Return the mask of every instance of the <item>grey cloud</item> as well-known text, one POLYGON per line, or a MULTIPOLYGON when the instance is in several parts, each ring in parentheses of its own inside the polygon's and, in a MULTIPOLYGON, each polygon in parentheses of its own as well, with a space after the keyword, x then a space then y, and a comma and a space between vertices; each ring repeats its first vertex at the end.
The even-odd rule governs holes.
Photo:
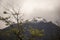
MULTIPOLYGON (((54 23, 59 25, 60 24, 60 0, 0 0, 0 15, 5 16, 2 14, 4 10, 6 10, 4 7, 6 7, 6 8, 12 8, 12 7, 16 9, 18 9, 19 7, 22 7, 22 6, 24 2, 28 2, 28 3, 33 4, 34 7, 33 8, 32 12, 31 12, 31 14, 25 15, 25 19, 32 18, 32 17, 36 17, 39 16, 39 17, 42 17, 45 18, 47 21, 52 21, 54 23), (5 6, 3 7, 3 6, 5 6), (43 7, 43 6, 45 6, 43 7), (50 7, 52 7, 50 8, 50 7), (31 3, 30 2, 31 2, 31 3)), ((25 13, 25 12, 24 12, 25 13)))

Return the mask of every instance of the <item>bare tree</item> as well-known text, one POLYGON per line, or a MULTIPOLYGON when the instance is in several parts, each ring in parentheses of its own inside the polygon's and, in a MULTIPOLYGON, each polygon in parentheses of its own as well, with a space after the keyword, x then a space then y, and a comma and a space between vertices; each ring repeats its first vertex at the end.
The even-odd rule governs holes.
MULTIPOLYGON (((19 31, 18 34, 16 34, 18 38, 18 40, 22 40, 22 37, 21 36, 22 36, 22 30, 24 30, 22 29, 22 21, 21 20, 22 20, 22 16, 24 15, 22 13, 20 13, 20 10, 18 10, 18 12, 15 11, 13 7, 11 12, 11 10, 4 7, 6 9, 8 10, 3 12, 5 14, 10 14, 11 13, 11 14, 14 18, 16 20, 17 23, 17 26, 19 31), (6 12, 9 11, 10 13, 6 12), (12 12, 12 11, 14 11, 12 12), (22 15, 21 15, 22 14, 22 15)), ((6 23, 6 25, 11 25, 11 24, 16 23, 9 20, 8 20, 11 16, 5 18, 0 16, 0 20, 4 21, 6 23)))

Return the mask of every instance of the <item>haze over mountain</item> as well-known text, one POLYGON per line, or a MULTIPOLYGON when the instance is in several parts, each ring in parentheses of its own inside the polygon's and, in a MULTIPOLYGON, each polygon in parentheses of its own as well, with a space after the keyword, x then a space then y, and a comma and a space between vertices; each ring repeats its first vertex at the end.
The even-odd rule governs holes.
MULTIPOLYGON (((3 11, 8 11, 5 8, 7 8, 11 10, 13 8, 17 11, 18 10, 18 8, 21 8, 21 10, 20 11, 21 13, 24 13, 24 19, 30 19, 34 17, 42 17, 45 18, 47 21, 52 21, 54 24, 60 25, 60 18, 59 17, 60 17, 60 0, 19 0, 17 1, 17 0, 0 0, 0 16, 4 16, 5 17, 10 15, 5 15, 3 14, 3 11), (4 8, 5 7, 5 8, 4 8)), ((0 25, 1 25, 0 29, 5 28, 7 26, 3 25, 4 23, 3 22, 0 22, 1 23, 0 25)), ((12 21, 15 21, 13 18, 11 18, 12 21)))

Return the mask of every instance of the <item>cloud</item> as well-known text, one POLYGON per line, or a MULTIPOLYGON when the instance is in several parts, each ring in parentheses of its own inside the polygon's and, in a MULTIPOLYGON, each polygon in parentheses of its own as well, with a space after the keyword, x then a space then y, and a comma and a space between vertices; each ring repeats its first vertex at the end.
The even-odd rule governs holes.
MULTIPOLYGON (((47 21, 51 21, 55 23, 56 23, 57 20, 59 23, 56 24, 60 24, 60 23, 59 19, 60 20, 59 16, 60 18, 60 10, 59 12, 60 8, 60 0, 0 0, 0 17, 1 15, 4 16, 3 14, 2 14, 4 10, 6 10, 4 7, 11 9, 12 7, 18 10, 18 8, 24 8, 23 9, 24 10, 20 9, 22 10, 20 11, 26 15, 23 17, 26 19, 34 18, 32 17, 38 17, 36 16, 41 17, 42 17, 46 19, 47 21), (23 10, 25 11, 23 12, 22 12, 23 10), (27 11, 28 9, 28 13, 27 11), (24 6, 24 4, 25 4, 25 5, 24 6), (30 7, 31 7, 31 8, 30 9, 30 7), (31 12, 31 10, 32 10, 32 11, 31 12)), ((6 16, 8 15, 4 15, 6 16)))

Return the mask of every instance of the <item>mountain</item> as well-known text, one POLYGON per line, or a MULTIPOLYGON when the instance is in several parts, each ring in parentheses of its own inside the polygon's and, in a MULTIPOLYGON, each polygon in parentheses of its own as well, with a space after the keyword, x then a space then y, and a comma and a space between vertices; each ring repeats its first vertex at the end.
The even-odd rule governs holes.
MULTIPOLYGON (((23 33, 25 37, 25 39, 23 40, 28 40, 28 38, 30 38, 32 36, 28 30, 31 28, 41 30, 43 29, 44 31, 44 36, 42 37, 35 37, 34 36, 35 40, 60 40, 60 27, 59 27, 53 23, 52 22, 48 22, 44 19, 45 20, 41 20, 37 18, 35 21, 35 19, 33 20, 27 21, 29 22, 25 22, 21 25, 23 25, 24 32, 23 33)), ((0 40, 17 40, 17 39, 16 35, 12 32, 9 32, 10 30, 17 29, 18 32, 17 25, 18 24, 13 24, 8 27, 4 29, 0 30, 0 40)), ((20 28, 19 27, 19 29, 20 29, 20 28)))
POLYGON ((42 22, 40 21, 44 22, 47 22, 44 18, 38 17, 37 18, 29 19, 29 22, 42 22))
MULTIPOLYGON (((60 27, 59 27, 51 22, 46 22, 46 23, 42 21, 35 23, 33 22, 33 23, 26 23, 26 24, 24 24, 25 26, 24 27, 27 27, 26 30, 27 30, 27 28, 33 27, 33 28, 41 30, 42 29, 44 30, 44 34, 45 34, 45 36, 41 38, 41 40, 60 40, 60 27), (27 26, 27 25, 29 25, 27 26), (28 26, 30 26, 28 27, 28 26)), ((39 39, 38 39, 39 40, 39 39)))

